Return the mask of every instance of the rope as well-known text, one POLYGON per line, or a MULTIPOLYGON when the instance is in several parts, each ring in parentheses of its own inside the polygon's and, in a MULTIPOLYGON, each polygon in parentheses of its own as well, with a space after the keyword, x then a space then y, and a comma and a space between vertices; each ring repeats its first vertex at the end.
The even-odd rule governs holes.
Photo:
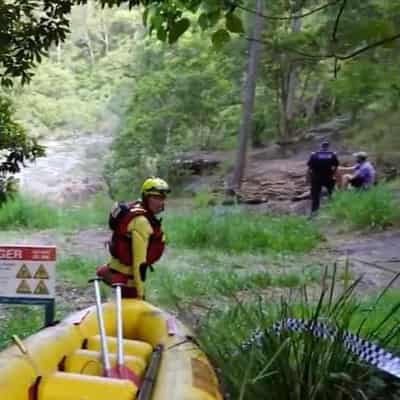
POLYGON ((270 328, 263 330, 258 330, 253 333, 248 340, 244 342, 239 346, 239 350, 235 351, 232 355, 238 355, 241 351, 245 351, 254 345, 261 346, 261 342, 265 335, 273 333, 279 335, 282 331, 307 332, 316 337, 332 341, 332 342, 339 339, 343 341, 344 348, 356 356, 361 360, 370 364, 381 370, 386 372, 400 379, 400 358, 373 343, 363 339, 347 331, 340 331, 336 328, 327 325, 318 321, 289 318, 285 320, 277 322, 270 328))

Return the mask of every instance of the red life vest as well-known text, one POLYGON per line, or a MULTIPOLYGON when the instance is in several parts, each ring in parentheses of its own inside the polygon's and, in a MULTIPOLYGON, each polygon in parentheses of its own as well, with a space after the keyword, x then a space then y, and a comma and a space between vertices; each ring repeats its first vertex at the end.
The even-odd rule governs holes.
POLYGON ((149 222, 153 230, 153 232, 149 239, 146 258, 146 264, 151 265, 159 259, 163 253, 165 245, 163 239, 163 233, 161 227, 161 221, 154 216, 154 215, 144 208, 140 202, 127 204, 127 210, 113 220, 113 224, 110 223, 114 229, 111 240, 109 243, 109 248, 111 255, 125 265, 131 266, 133 259, 132 251, 131 234, 128 230, 128 227, 133 218, 140 216, 144 216, 149 222))

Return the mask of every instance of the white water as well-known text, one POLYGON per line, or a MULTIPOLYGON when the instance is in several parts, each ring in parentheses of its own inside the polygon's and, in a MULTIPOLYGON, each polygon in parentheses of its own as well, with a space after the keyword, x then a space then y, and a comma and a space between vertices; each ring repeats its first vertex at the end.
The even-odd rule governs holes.
POLYGON ((46 157, 39 158, 33 163, 27 163, 28 167, 23 169, 17 176, 19 180, 21 192, 40 197, 59 203, 83 200, 106 187, 102 178, 102 168, 105 154, 111 143, 112 135, 110 131, 103 133, 82 134, 66 138, 51 139, 40 142, 46 147, 46 157))

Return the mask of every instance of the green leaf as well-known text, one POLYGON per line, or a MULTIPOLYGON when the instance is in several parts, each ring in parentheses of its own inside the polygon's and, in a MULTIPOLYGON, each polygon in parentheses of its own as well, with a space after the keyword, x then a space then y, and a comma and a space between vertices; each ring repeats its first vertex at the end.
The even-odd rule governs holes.
POLYGON ((217 48, 221 48, 224 44, 230 40, 230 35, 228 31, 224 29, 220 29, 213 33, 211 40, 212 40, 213 45, 217 48))
POLYGON ((163 19, 161 15, 160 14, 156 14, 151 17, 151 21, 150 25, 151 29, 154 29, 158 31, 160 29, 163 22, 163 19))
POLYGON ((177 41, 182 34, 190 27, 190 21, 188 18, 184 18, 174 23, 170 28, 168 38, 169 39, 169 43, 171 44, 177 41))
POLYGON ((198 19, 198 23, 200 27, 202 30, 206 30, 209 26, 209 21, 208 17, 206 13, 202 13, 199 17, 198 19))
POLYGON ((220 10, 216 10, 216 11, 204 13, 201 14, 198 19, 198 23, 200 26, 202 30, 206 30, 208 28, 215 26, 219 21, 221 17, 221 12, 220 10))
POLYGON ((207 15, 208 19, 208 23, 209 27, 215 26, 218 22, 219 21, 221 16, 221 12, 220 10, 216 10, 216 11, 208 13, 207 15))
POLYGON ((226 16, 226 27, 230 32, 235 33, 243 33, 244 31, 242 20, 238 16, 233 13, 228 13, 226 16))
POLYGON ((216 11, 221 9, 221 1, 217 0, 204 0, 202 6, 208 13, 216 11))
POLYGON ((164 27, 161 26, 157 31, 157 38, 161 41, 165 42, 166 41, 167 33, 167 32, 164 27))

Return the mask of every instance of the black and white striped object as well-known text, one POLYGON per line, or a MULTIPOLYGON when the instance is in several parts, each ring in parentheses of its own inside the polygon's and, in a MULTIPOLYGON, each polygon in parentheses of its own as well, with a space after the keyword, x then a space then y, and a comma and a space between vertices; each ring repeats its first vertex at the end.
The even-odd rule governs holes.
POLYGON ((250 338, 241 344, 238 350, 232 355, 237 355, 241 352, 247 350, 254 345, 259 347, 264 336, 273 333, 278 334, 283 331, 303 332, 307 332, 317 337, 333 341, 339 338, 342 340, 344 348, 349 351, 360 359, 374 366, 379 369, 399 378, 400 378, 400 358, 385 350, 373 343, 363 339, 347 331, 340 331, 336 328, 327 325, 318 321, 289 318, 285 320, 277 322, 271 328, 263 330, 258 330, 253 333, 250 338))

